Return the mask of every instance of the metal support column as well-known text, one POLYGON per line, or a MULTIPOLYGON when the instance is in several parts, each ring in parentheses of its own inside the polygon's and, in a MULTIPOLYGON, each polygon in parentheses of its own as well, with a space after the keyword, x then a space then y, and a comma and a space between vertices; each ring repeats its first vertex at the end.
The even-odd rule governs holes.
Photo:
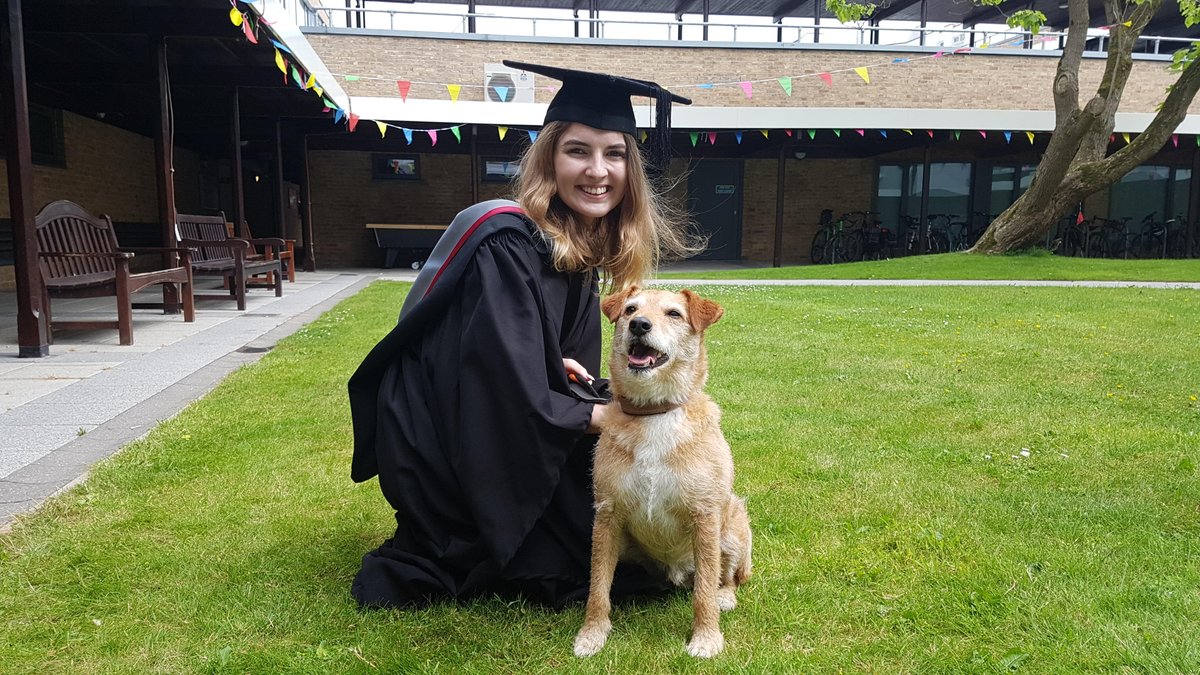
POLYGON ((922 188, 920 211, 918 226, 919 237, 918 242, 918 251, 923 254, 928 252, 928 231, 930 184, 932 149, 932 140, 925 147, 923 161, 922 188))
POLYGON ((313 225, 311 205, 311 183, 309 167, 309 158, 308 135, 305 133, 303 140, 300 177, 301 181, 300 190, 300 198, 302 202, 300 212, 302 223, 304 246, 304 269, 308 272, 316 272, 315 244, 313 234, 313 225))
POLYGON ((232 106, 230 122, 230 169, 233 204, 233 221, 235 230, 239 237, 248 238, 245 223, 245 213, 244 190, 241 155, 240 113, 239 94, 238 89, 234 88, 232 98, 232 106))
POLYGON ((785 199, 786 169, 789 152, 794 145, 785 144, 781 145, 778 159, 777 174, 776 217, 774 237, 773 267, 782 267, 782 253, 785 199))

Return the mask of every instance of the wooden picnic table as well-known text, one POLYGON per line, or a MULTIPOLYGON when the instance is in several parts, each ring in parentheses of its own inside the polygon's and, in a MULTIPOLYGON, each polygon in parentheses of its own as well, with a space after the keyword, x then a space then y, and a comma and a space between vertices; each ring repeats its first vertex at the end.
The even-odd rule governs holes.
POLYGON ((385 251, 385 268, 393 268, 401 252, 409 252, 410 266, 414 269, 420 269, 435 245, 446 229, 446 225, 413 224, 399 223, 368 223, 365 227, 372 230, 379 248, 385 251))

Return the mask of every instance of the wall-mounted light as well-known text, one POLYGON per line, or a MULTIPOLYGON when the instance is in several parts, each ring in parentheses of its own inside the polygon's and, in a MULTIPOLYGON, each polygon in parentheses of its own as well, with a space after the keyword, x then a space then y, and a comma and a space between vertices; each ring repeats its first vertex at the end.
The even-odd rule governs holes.
POLYGON ((259 183, 261 178, 259 174, 255 173, 253 177, 254 182, 259 183))
POLYGON ((807 157, 806 152, 802 151, 795 151, 793 157, 797 160, 801 160, 807 157))

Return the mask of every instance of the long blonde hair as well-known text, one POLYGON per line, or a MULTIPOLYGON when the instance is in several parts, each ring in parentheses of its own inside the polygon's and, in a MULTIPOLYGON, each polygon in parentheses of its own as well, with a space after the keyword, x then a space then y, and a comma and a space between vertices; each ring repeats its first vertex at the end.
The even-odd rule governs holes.
POLYGON ((670 208, 648 179, 638 143, 631 135, 624 134, 626 146, 626 192, 621 204, 603 219, 598 228, 583 220, 558 197, 554 166, 556 146, 571 122, 548 122, 523 155, 517 185, 517 200, 539 227, 551 245, 551 256, 555 268, 561 271, 575 272, 598 266, 605 271, 610 290, 617 290, 642 282, 655 271, 661 260, 684 257, 698 251, 700 247, 687 239, 686 220, 678 210, 670 208))

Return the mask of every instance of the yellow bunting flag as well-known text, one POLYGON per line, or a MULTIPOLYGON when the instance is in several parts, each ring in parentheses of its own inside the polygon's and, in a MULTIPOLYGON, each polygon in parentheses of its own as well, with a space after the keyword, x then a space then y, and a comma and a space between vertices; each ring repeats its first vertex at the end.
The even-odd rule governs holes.
POLYGON ((386 137, 387 124, 381 121, 376 120, 375 122, 380 132, 382 138, 386 137))
POLYGON ((447 89, 451 98, 452 102, 457 102, 460 94, 461 89, 461 85, 457 84, 447 84, 447 89))
POLYGON ((911 136, 913 134, 912 130, 908 129, 903 129, 901 130, 911 136))
POLYGON ((498 126, 499 138, 501 140, 503 140, 509 128, 505 126, 498 126))
POLYGON ((867 67, 859 67, 854 69, 857 74, 867 83, 870 83, 870 81, 867 67))
POLYGON ((240 27, 244 19, 243 15, 235 8, 231 8, 229 15, 232 25, 240 27))
POLYGON ((645 130, 641 130, 639 134, 639 142, 643 143, 647 140, 648 136, 647 132, 645 130))
POLYGON ((1028 132, 1027 130, 1026 134, 1031 144, 1031 146, 1034 142, 1035 136, 1034 132, 1028 132))
POLYGON ((307 89, 312 89, 315 85, 315 75, 310 74, 305 83, 304 88, 307 89))
POLYGON ((1126 132, 1123 132, 1122 135, 1123 140, 1128 144, 1131 142, 1130 134, 1126 132))
POLYGON ((275 62, 280 71, 286 75, 287 71, 286 64, 282 55, 280 51, 277 48, 275 51, 275 62))
POLYGON ((760 129, 760 133, 762 134, 764 138, 768 138, 769 140, 769 133, 767 129, 760 129))

